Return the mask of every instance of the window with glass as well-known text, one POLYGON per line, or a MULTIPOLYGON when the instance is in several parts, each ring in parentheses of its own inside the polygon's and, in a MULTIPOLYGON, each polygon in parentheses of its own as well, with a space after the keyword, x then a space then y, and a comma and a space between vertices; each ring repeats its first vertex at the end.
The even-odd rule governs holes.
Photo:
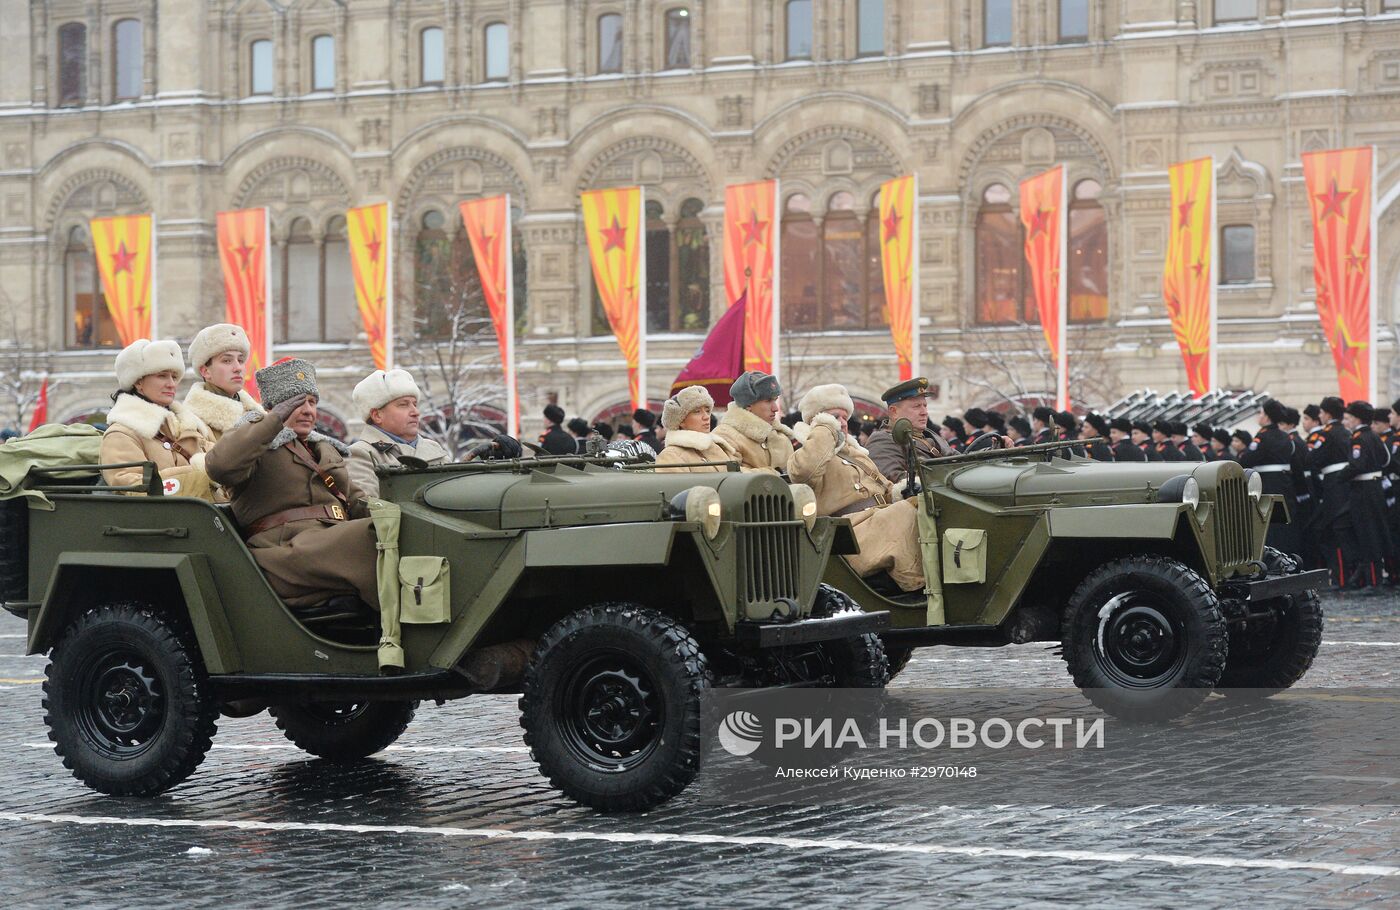
POLYGON ((1256 20, 1258 16, 1258 0, 1215 0, 1214 22, 1221 23, 1256 20))
MULTIPOLYGON (((855 197, 847 191, 834 193, 820 222, 813 217, 810 197, 797 192, 786 199, 781 228, 781 276, 782 320, 785 328, 804 330, 872 329, 887 324, 877 215, 861 218, 855 211, 855 197)), ((878 213, 878 200, 874 201, 872 211, 878 213)))
POLYGON ((71 348, 120 348, 119 335, 105 301, 89 235, 86 227, 76 226, 69 231, 64 253, 64 295, 69 316, 66 345, 71 348))
POLYGON ((691 67, 691 47, 690 10, 683 8, 667 10, 665 18, 665 51, 664 70, 685 69, 691 67))
MULTIPOLYGON (((414 249, 414 330, 420 337, 441 340, 454 338, 454 317, 458 324, 458 338, 490 330, 490 316, 468 234, 460 227, 449 235, 447 216, 436 210, 428 210, 420 219, 414 249)), ((521 233, 512 227, 513 284, 517 334, 525 331, 526 276, 527 264, 521 233)), ((520 210, 511 208, 511 222, 514 226, 520 218, 520 210)))
POLYGON ((509 32, 506 23, 498 22, 486 26, 484 32, 484 81, 506 81, 509 77, 509 32))
POLYGON ((1088 0, 1059 0, 1058 15, 1059 20, 1058 25, 1059 39, 1060 43, 1069 43, 1087 41, 1089 28, 1089 15, 1088 0))
MULTIPOLYGON (((678 217, 672 224, 661 201, 649 200, 646 204, 646 287, 647 331, 651 333, 688 333, 705 331, 709 325, 710 277, 710 251, 707 231, 700 217, 705 204, 697 198, 688 198, 681 204, 678 217)), ((591 332, 596 335, 612 334, 595 281, 590 281, 592 305, 591 332)))
POLYGON ((359 330, 358 311, 354 295, 345 218, 337 215, 328 222, 324 237, 317 243, 311 221, 300 216, 291 223, 283 251, 281 293, 275 303, 274 319, 278 332, 276 342, 343 342, 352 340, 359 330))
POLYGON ((1081 181, 1075 185, 1068 215, 1068 244, 1070 279, 1068 288, 1069 306, 1067 317, 1071 322, 1103 321, 1108 318, 1108 261, 1107 254, 1108 236, 1105 212, 1099 200, 1102 190, 1100 182, 1091 179, 1081 181))
POLYGON ((884 54, 885 0, 857 0, 857 56, 880 56, 884 54))
POLYGON ((598 73, 621 73, 623 66, 623 39, 622 16, 618 14, 606 14, 599 17, 597 24, 598 46, 598 73))
POLYGON ((142 24, 136 19, 123 19, 114 24, 113 31, 113 83, 115 100, 136 99, 142 95, 143 52, 142 24))
POLYGON ((812 5, 811 0, 788 0, 785 9, 785 60, 802 60, 811 59, 813 42, 812 5))
POLYGON ((983 45, 987 47, 1004 46, 1010 45, 1012 41, 1013 0, 984 0, 983 45))
POLYGON ((313 63, 312 86, 312 91, 333 91, 335 84, 335 38, 330 35, 319 35, 312 40, 312 59, 313 63))
POLYGON ((420 32, 419 84, 424 85, 441 85, 444 81, 445 73, 444 38, 443 30, 438 27, 427 27, 420 32))
POLYGON ((1220 284, 1243 284, 1252 283, 1255 279, 1255 228, 1251 225, 1226 225, 1221 228, 1221 247, 1222 253, 1219 280, 1220 284))
POLYGON ((274 83, 273 62, 273 42, 267 39, 260 39, 252 42, 250 46, 250 83, 249 94, 254 95, 272 95, 274 83))
POLYGON ((87 87, 86 70, 87 66, 86 29, 82 23, 67 23, 58 28, 58 59, 59 67, 58 106, 81 106, 86 98, 87 87))
POLYGON ((1003 184, 992 184, 984 192, 975 227, 975 269, 976 321, 985 324, 1012 323, 1036 320, 1036 314, 1033 293, 1027 294, 1023 280, 1023 248, 1021 224, 1011 205, 1011 192, 1003 184))

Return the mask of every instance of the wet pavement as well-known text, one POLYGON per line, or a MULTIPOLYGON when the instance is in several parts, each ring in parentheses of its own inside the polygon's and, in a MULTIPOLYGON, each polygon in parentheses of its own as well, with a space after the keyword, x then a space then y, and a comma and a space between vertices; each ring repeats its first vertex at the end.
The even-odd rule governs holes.
MULTIPOLYGON (((451 907, 485 905, 580 907, 712 905, 739 908, 974 904, 980 907, 1020 907, 1032 904, 1208 908, 1261 900, 1270 907, 1400 906, 1400 810, 1385 807, 1268 805, 999 805, 987 807, 889 806, 715 806, 689 793, 647 814, 607 817, 576 806, 548 788, 521 741, 514 696, 487 696, 423 708, 396 747, 359 765, 339 768, 308 759, 283 738, 268 716, 221 721, 214 748, 192 779, 161 798, 115 800, 92 793, 67 774, 48 743, 39 697, 45 658, 23 656, 23 623, 0 613, 0 745, 8 759, 0 776, 0 907, 451 907)), ((1400 687, 1400 596, 1324 598, 1328 616, 1321 656, 1304 682, 1309 687, 1400 687)), ((1069 685, 1062 663, 1042 644, 995 649, 930 648, 917 653, 895 687, 1057 687, 1069 685)))

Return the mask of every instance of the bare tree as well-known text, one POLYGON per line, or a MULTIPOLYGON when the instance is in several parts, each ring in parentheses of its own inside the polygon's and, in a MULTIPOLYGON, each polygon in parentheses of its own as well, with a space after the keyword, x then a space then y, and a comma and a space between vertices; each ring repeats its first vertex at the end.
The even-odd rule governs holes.
MULTIPOLYGON (((1039 324, 1021 322, 1010 325, 991 327, 963 334, 964 340, 976 346, 964 352, 957 375, 965 386, 979 390, 995 404, 1009 403, 1018 410, 1023 409, 1028 401, 1039 399, 1053 402, 1056 396, 1056 365, 1039 324)), ((1070 396, 1074 401, 1107 404, 1118 384, 1112 366, 1104 354, 1104 328, 1072 324, 1067 333, 1070 396)))
MULTIPOLYGON (((0 427, 12 427, 21 432, 27 429, 29 418, 38 399, 44 379, 48 373, 49 355, 34 344, 32 335, 22 329, 19 317, 19 306, 0 287, 0 311, 6 315, 0 327, 0 427)), ((58 383, 50 382, 50 393, 58 387, 58 383)))

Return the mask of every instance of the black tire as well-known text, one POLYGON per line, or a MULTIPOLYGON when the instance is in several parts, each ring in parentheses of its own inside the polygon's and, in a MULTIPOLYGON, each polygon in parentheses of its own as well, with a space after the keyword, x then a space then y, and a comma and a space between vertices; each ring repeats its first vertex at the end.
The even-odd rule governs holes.
POLYGON ((359 760, 384 750, 401 736, 414 716, 418 701, 401 701, 351 702, 323 702, 273 705, 267 708, 276 725, 293 744, 308 753, 331 762, 349 762, 359 760))
POLYGON ((892 680, 907 667, 914 651, 913 646, 893 645, 886 642, 884 646, 889 668, 889 679, 892 680))
MULTIPOLYGON (((884 644, 877 634, 868 633, 821 643, 822 652, 829 662, 835 688, 884 688, 891 677, 889 662, 884 644)), ((843 613, 863 613, 857 602, 838 589, 822 583, 813 608, 813 617, 828 617, 843 613)))
MULTIPOLYGON (((1268 600, 1258 606, 1270 606, 1276 618, 1272 627, 1247 637, 1232 635, 1229 648, 1229 656, 1217 687, 1224 694, 1238 698, 1262 698, 1285 690, 1299 681, 1310 668, 1320 647, 1324 623, 1322 607, 1315 589, 1268 600)), ((1294 574, 1302 570, 1295 558, 1272 548, 1265 548, 1263 561, 1270 575, 1294 574)))
POLYGON ((49 735, 65 767, 92 789, 113 796, 148 796, 162 793, 187 779, 206 756, 215 733, 218 709, 192 635, 181 625, 141 604, 122 603, 100 606, 85 613, 69 626, 53 649, 46 672, 43 703, 49 735))
POLYGON ((675 620, 659 612, 628 603, 605 603, 582 609, 561 619, 540 639, 529 666, 519 702, 524 739, 543 775, 567 797, 603 812, 645 811, 670 799, 687 787, 698 773, 701 757, 701 696, 712 682, 708 664, 695 639, 675 620))
POLYGON ((1202 702, 1218 682, 1225 665, 1228 646, 1227 629, 1215 594, 1197 572, 1174 559, 1153 555, 1135 555, 1105 563, 1085 578, 1069 600, 1062 627, 1062 652, 1075 683, 1096 706, 1113 716, 1132 721, 1160 721, 1186 714, 1202 702))
POLYGON ((28 497, 15 497, 0 502, 0 602, 12 602, 28 600, 28 497))

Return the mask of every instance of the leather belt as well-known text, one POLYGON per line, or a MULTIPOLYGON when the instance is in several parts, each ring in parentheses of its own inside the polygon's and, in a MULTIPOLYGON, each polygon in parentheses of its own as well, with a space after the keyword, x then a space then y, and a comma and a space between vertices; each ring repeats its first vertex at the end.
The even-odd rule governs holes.
POLYGON ((1286 464, 1272 464, 1268 465, 1254 466, 1253 470, 1260 473, 1281 473, 1291 471, 1291 466, 1286 464))
POLYGON ((290 522, 310 519, 340 521, 348 520, 345 510, 338 502, 336 505, 303 507, 285 510, 267 515, 250 525, 246 530, 246 537, 251 537, 263 532, 290 522))
POLYGON ((838 509, 832 513, 832 517, 841 517, 860 512, 873 507, 884 505, 875 497, 867 497, 866 499, 860 500, 838 509))
POLYGON ((1357 475, 1351 478, 1351 482, 1357 482, 1375 480, 1380 479, 1382 475, 1382 471, 1374 471, 1368 473, 1357 475))
POLYGON ((1331 464, 1325 466, 1318 471, 1319 475, 1324 476, 1334 473, 1343 469, 1347 466, 1346 462, 1339 462, 1331 464))

